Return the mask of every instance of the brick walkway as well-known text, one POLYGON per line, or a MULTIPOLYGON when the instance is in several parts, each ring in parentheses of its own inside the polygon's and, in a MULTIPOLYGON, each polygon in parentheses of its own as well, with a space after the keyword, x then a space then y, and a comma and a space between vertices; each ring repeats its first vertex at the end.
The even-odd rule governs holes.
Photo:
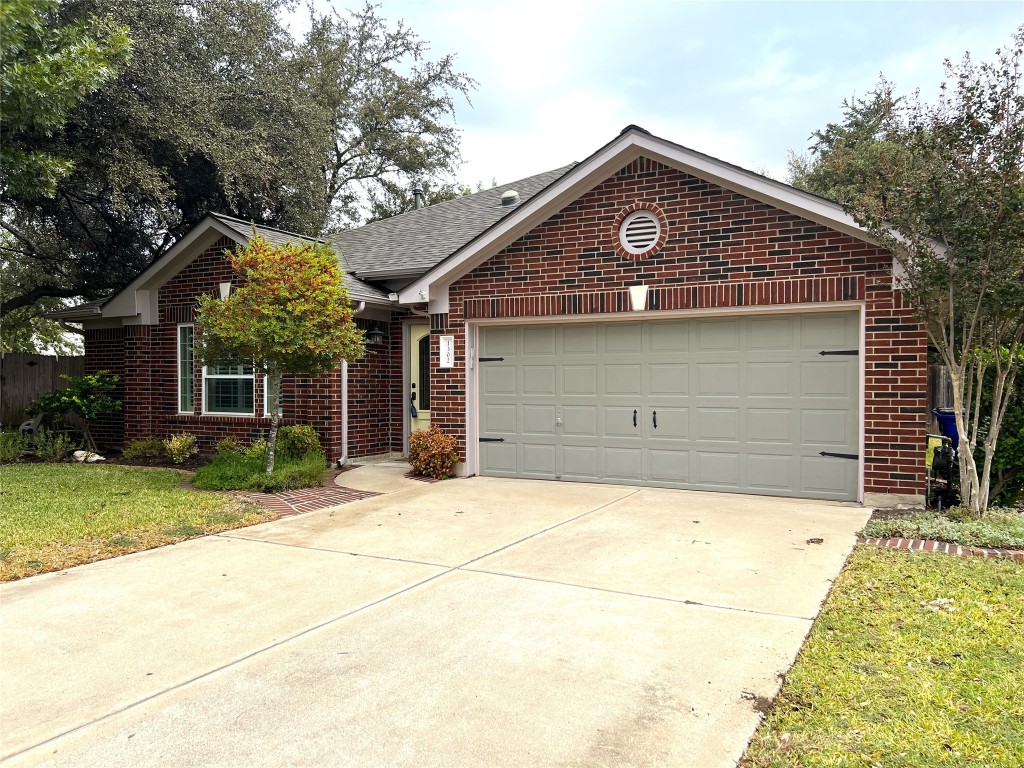
POLYGON ((944 553, 959 556, 973 556, 989 558, 1004 558, 1024 562, 1024 551, 1019 550, 995 548, 969 547, 937 541, 916 539, 862 537, 857 540, 861 543, 885 548, 944 553))
POLYGON ((381 495, 377 493, 336 486, 334 487, 316 487, 273 493, 235 492, 234 495, 256 503, 282 516, 289 516, 336 506, 355 501, 381 495))

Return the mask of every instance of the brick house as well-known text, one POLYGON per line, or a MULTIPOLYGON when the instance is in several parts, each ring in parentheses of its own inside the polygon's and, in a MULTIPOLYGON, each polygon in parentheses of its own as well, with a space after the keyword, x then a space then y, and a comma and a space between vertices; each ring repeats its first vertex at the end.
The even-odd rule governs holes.
MULTIPOLYGON (((324 379, 284 381, 284 423, 310 423, 318 430, 332 460, 403 451, 410 431, 434 424, 458 437, 461 473, 662 486, 878 503, 881 496, 920 499, 924 486, 927 338, 893 286, 893 260, 838 205, 630 127, 581 163, 333 235, 359 325, 369 334, 368 354, 324 379)), ((195 433, 206 450, 227 434, 250 440, 266 432, 264 384, 243 366, 205 370, 191 354, 195 299, 232 279, 223 251, 251 237, 253 225, 213 213, 138 278, 110 298, 58 313, 84 326, 87 370, 107 369, 122 375, 124 412, 98 436, 110 444, 179 432, 195 433)), ((269 241, 294 241, 302 236, 256 226, 269 241)))

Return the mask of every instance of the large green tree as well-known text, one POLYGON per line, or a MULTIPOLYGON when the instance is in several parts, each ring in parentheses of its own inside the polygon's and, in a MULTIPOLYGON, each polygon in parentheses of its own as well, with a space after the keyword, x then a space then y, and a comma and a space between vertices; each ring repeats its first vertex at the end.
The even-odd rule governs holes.
POLYGON ((238 247, 229 257, 240 284, 226 299, 202 296, 197 319, 196 353, 204 365, 235 364, 252 361, 255 372, 267 377, 268 410, 271 420, 266 469, 267 476, 273 471, 280 412, 281 380, 285 374, 316 377, 329 373, 343 360, 356 360, 364 354, 363 334, 356 327, 336 255, 329 246, 319 243, 272 245, 255 234, 248 244, 238 247))
POLYGON ((63 0, 47 25, 75 25, 103 13, 132 36, 134 53, 115 80, 106 83, 70 112, 64 126, 28 149, 43 148, 74 163, 72 169, 58 180, 53 195, 11 187, 0 191, 4 260, 18 264, 3 288, 0 316, 49 298, 99 298, 124 284, 146 264, 162 255, 210 210, 315 236, 358 219, 365 209, 368 191, 381 182, 396 183, 450 171, 458 161, 458 133, 452 125, 455 94, 466 91, 472 82, 454 69, 452 57, 427 58, 425 45, 408 27, 388 25, 370 5, 351 15, 314 15, 308 36, 295 41, 281 20, 289 0, 63 0))
POLYGON ((1024 49, 1024 26, 991 62, 975 63, 969 55, 957 64, 946 61, 947 78, 935 103, 924 103, 918 95, 898 100, 884 79, 869 99, 845 102, 845 120, 816 133, 809 158, 791 163, 795 183, 816 192, 838 197, 873 237, 893 252, 897 261, 894 279, 920 319, 952 379, 954 408, 962 443, 959 463, 963 505, 981 515, 988 507, 991 472, 1003 420, 1017 382, 1024 339, 1024 95, 1021 66, 1024 49), (982 398, 986 376, 991 380, 991 397, 982 398))

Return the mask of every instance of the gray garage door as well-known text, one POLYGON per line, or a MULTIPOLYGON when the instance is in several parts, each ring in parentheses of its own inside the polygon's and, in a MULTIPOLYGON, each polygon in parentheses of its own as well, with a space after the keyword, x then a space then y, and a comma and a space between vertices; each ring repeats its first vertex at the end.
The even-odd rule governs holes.
POLYGON ((480 471, 482 475, 631 484, 847 500, 856 499, 858 436, 858 316, 850 312, 655 321, 482 327, 479 334, 480 471))

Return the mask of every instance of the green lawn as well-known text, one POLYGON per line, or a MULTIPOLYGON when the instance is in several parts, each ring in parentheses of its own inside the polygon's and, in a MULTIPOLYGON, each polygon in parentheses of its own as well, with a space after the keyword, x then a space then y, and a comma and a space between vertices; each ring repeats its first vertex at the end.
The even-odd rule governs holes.
POLYGON ((8 580, 161 545, 275 518, 273 514, 244 504, 230 496, 199 492, 183 487, 183 474, 172 470, 74 464, 12 464, 0 468, 0 580, 8 580))
POLYGON ((741 764, 747 768, 774 766, 828 766, 832 767, 919 766, 959 768, 963 766, 1018 767, 1024 764, 1024 565, 1012 561, 886 550, 863 546, 856 549, 838 581, 771 710, 754 737, 741 764))

